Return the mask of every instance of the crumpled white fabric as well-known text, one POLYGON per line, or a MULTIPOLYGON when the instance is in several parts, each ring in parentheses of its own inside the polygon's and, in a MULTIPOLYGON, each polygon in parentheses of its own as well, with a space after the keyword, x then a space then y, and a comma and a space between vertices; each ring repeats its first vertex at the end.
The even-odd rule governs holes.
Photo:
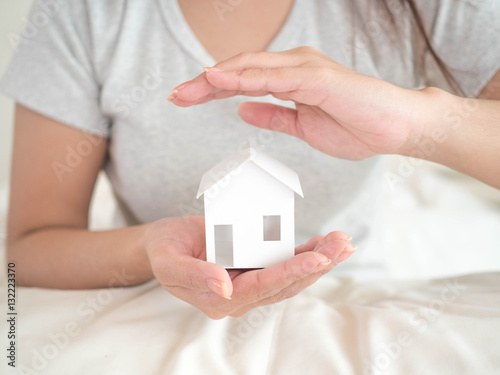
POLYGON ((168 294, 154 281, 136 287, 77 291, 46 290, 37 288, 18 288, 18 372, 8 370, 7 374, 170 374, 260 374, 483 374, 500 374, 500 353, 498 337, 500 330, 500 272, 425 281, 410 281, 398 282, 391 280, 368 283, 357 283, 347 278, 325 278, 302 294, 276 305, 259 308, 240 318, 227 318, 217 321, 211 320, 189 305, 168 294))
MULTIPOLYGON (((64 291, 17 287, 17 368, 10 368, 4 359, 0 373, 5 374, 48 374, 52 375, 107 374, 171 374, 175 375, 208 374, 270 374, 340 374, 345 375, 412 374, 500 374, 500 257, 498 193, 470 180, 453 181, 422 166, 414 170, 395 189, 387 191, 386 248, 382 249, 390 263, 395 279, 369 282, 337 277, 333 272, 299 295, 276 305, 259 308, 242 317, 213 321, 189 305, 168 294, 154 281, 136 287, 77 291, 64 291), (467 272, 473 274, 457 277, 451 275, 467 272)), ((104 227, 111 192, 101 185, 93 210, 94 227, 104 227)), ((0 287, 6 291, 6 266, 2 255, 0 287)), ((0 222, 5 218, 5 190, 0 197, 0 222)), ((405 161, 395 158, 387 171, 397 171, 405 161)), ((110 275, 110 283, 119 284, 124 275, 117 271, 110 275)), ((6 299, 2 299, 0 310, 7 312, 6 299)), ((0 237, 0 255, 5 252, 0 237)))

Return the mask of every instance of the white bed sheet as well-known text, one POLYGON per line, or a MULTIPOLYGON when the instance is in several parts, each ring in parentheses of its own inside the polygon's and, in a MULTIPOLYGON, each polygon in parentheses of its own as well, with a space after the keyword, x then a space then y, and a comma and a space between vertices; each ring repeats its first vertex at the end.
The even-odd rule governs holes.
POLYGON ((185 303, 166 293, 154 282, 131 288, 113 290, 65 291, 22 288, 18 290, 18 372, 5 372, 15 374, 229 374, 474 374, 491 375, 500 373, 500 273, 487 273, 443 280, 394 282, 389 281, 366 284, 353 283, 348 279, 327 278, 299 296, 276 305, 260 308, 241 318, 228 318, 214 322, 185 303))
MULTIPOLYGON (((276 305, 260 308, 243 317, 212 321, 187 304, 169 295, 154 281, 132 288, 69 291, 17 288, 17 369, 8 368, 4 355, 0 373, 15 374, 273 374, 500 374, 500 220, 498 192, 471 181, 451 175, 426 164, 416 169, 393 190, 387 189, 385 249, 395 279, 361 282, 329 275, 300 295, 276 305)), ((100 185, 93 211, 93 227, 107 227, 111 206, 109 186, 100 185)), ((397 171, 403 161, 392 157, 387 171, 397 171)), ((6 265, 2 263, 1 287, 6 290, 6 265)), ((5 190, 0 205, 5 212, 5 190)), ((7 312, 4 298, 1 310, 7 312)), ((118 280, 119 273, 109 277, 118 280)), ((6 333, 2 339, 7 344, 6 333)))

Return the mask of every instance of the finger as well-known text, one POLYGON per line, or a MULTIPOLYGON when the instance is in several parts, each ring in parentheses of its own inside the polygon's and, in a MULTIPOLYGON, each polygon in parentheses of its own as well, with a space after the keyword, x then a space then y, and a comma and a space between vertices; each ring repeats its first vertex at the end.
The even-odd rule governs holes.
POLYGON ((226 298, 230 298, 232 291, 232 282, 227 271, 219 265, 199 259, 204 257, 205 245, 203 226, 203 219, 192 217, 188 222, 172 220, 167 231, 157 238, 157 242, 152 244, 151 255, 154 275, 164 287, 180 286, 196 291, 214 292, 226 298))
POLYGON ((267 103, 247 102, 239 104, 238 113, 242 120, 250 124, 258 127, 288 134, 301 138, 303 135, 298 123, 297 111, 294 109, 267 103))
MULTIPOLYGON (((234 90, 230 91, 213 88, 212 86, 206 90, 200 89, 200 86, 191 86, 187 89, 183 90, 181 97, 177 94, 173 97, 168 99, 176 105, 182 107, 187 107, 205 103, 217 99, 223 99, 241 95, 245 96, 256 97, 268 95, 268 92, 247 92, 234 90)), ((286 93, 281 95, 287 95, 286 93)))
POLYGON ((164 273, 166 276, 161 278, 157 277, 164 287, 169 287, 178 286, 186 288, 192 291, 203 292, 212 292, 229 300, 233 291, 233 285, 228 273, 222 266, 187 256, 181 256, 170 262, 164 269, 164 273))
MULTIPOLYGON (((239 72, 252 69, 261 69, 292 68, 292 71, 298 67, 302 67, 307 66, 311 68, 316 67, 332 67, 338 70, 345 70, 346 68, 333 61, 313 47, 299 47, 294 49, 276 53, 268 52, 259 52, 243 53, 230 58, 219 63, 212 67, 205 68, 208 72, 216 70, 239 72)), ((207 97, 216 92, 217 88, 213 86, 207 79, 205 72, 191 81, 187 81, 176 87, 172 90, 172 94, 168 99, 177 105, 186 106, 203 103, 197 101, 201 98, 207 97)))
MULTIPOLYGON (((303 112, 299 116, 301 103, 296 105, 299 110, 267 103, 245 102, 240 104, 238 111, 241 118, 246 122, 252 125, 262 128, 280 132, 294 136, 303 140, 312 146, 318 148, 318 146, 316 138, 323 139, 319 136, 318 132, 311 128, 308 124, 321 123, 323 115, 327 117, 325 121, 332 120, 323 110, 317 107, 308 107, 309 119, 305 123, 301 121, 300 116, 304 118, 303 112), (311 121, 311 113, 319 120, 311 121)), ((331 133, 338 131, 335 126, 331 126, 328 131, 331 133)), ((331 137, 333 142, 337 142, 336 137, 331 137)))
POLYGON ((290 99, 309 105, 317 105, 326 101, 329 95, 327 89, 331 85, 330 81, 332 70, 324 67, 281 67, 277 68, 268 68, 248 69, 241 71, 220 71, 215 68, 206 72, 204 79, 195 79, 199 84, 190 84, 176 94, 172 101, 177 105, 177 99, 187 102, 194 102, 207 98, 213 98, 213 94, 221 90, 221 89, 236 94, 243 93, 254 96, 250 93, 256 93, 260 96, 275 93, 289 93, 290 99))
POLYGON ((291 259, 263 269, 255 270, 246 272, 238 276, 233 280, 233 284, 235 292, 232 298, 241 306, 250 304, 273 295, 294 282, 309 275, 330 264, 332 262, 325 255, 315 252, 307 252, 295 256, 291 259))
MULTIPOLYGON (((314 251, 318 243, 320 243, 326 236, 318 235, 308 240, 305 244, 302 244, 296 247, 295 252, 297 254, 304 252, 310 251, 314 251)), ((340 231, 329 232, 329 236, 328 240, 332 240, 334 239, 347 241, 349 244, 352 239, 347 233, 340 231)), ((321 243, 323 244, 326 242, 324 241, 321 243)))
POLYGON ((330 241, 331 240, 344 240, 350 242, 352 239, 353 238, 346 233, 342 231, 331 231, 333 232, 329 232, 326 236, 323 236, 323 241, 326 242, 330 241))
MULTIPOLYGON (((241 308, 228 314, 234 317, 239 317, 254 309, 258 307, 277 303, 295 296, 302 292, 305 289, 316 282, 325 273, 321 272, 318 272, 297 281, 293 283, 283 290, 280 291, 276 294, 267 298, 258 301, 252 304, 244 306, 241 308)), ((332 261, 331 268, 335 266, 332 261)))
MULTIPOLYGON (((336 265, 336 261, 325 265, 314 267, 313 263, 304 261, 298 273, 305 274, 302 278, 297 274, 293 277, 289 277, 289 280, 296 280, 289 283, 284 289, 278 289, 284 284, 278 285, 272 292, 261 290, 260 295, 268 294, 268 296, 250 303, 244 298, 239 298, 240 294, 248 297, 248 290, 243 289, 241 290, 235 289, 237 293, 230 302, 212 293, 198 292, 187 288, 176 286, 167 288, 172 294, 197 307, 205 313, 208 317, 215 319, 219 319, 228 315, 239 316, 256 307, 271 303, 275 303, 285 299, 290 298, 299 293, 304 289, 318 280, 324 274, 330 271, 336 265)), ((327 254, 334 253, 328 249, 350 244, 350 237, 343 232, 332 232, 325 236, 315 236, 304 244, 297 247, 296 252, 304 257, 304 252, 321 251, 327 254)), ((237 278, 249 273, 263 272, 263 270, 245 272, 238 270, 231 270, 237 278)), ((268 269, 274 274, 275 265, 268 269)), ((235 286, 238 287, 242 280, 241 278, 235 286)), ((259 277, 260 281, 264 281, 265 277, 259 277)), ((293 270, 293 265, 288 267, 293 270)))
POLYGON ((295 296, 301 292, 305 289, 313 284, 318 280, 325 274, 331 271, 335 266, 337 265, 333 262, 328 265, 309 275, 301 279, 294 282, 284 289, 275 294, 271 296, 258 301, 252 304, 243 307, 229 314, 232 316, 241 316, 245 314, 249 311, 260 306, 262 306, 277 303, 295 296))
POLYGON ((289 260, 264 269, 246 272, 236 277, 233 281, 235 290, 243 291, 244 297, 239 293, 238 301, 243 305, 252 303, 256 300, 260 300, 276 294, 294 282, 310 275, 310 274, 329 270, 329 260, 335 260, 335 264, 348 258, 343 253, 352 253, 355 249, 350 242, 351 237, 343 232, 337 231, 329 233, 326 237, 317 236, 308 241, 305 245, 299 246, 297 250, 299 254, 289 260), (318 257, 319 254, 325 255, 318 257))
POLYGON ((313 251, 319 241, 321 241, 324 237, 325 236, 318 235, 310 239, 305 243, 300 245, 295 248, 295 254, 297 255, 304 252, 313 251))
MULTIPOLYGON (((277 93, 290 92, 300 90, 315 90, 314 93, 317 94, 317 90, 327 82, 332 71, 331 69, 314 67, 280 67, 276 68, 259 68, 247 69, 240 71, 222 71, 214 69, 206 71, 206 80, 215 87, 225 90, 235 90, 251 92, 258 91, 262 91, 272 93, 277 93)), ((315 105, 318 103, 306 103, 305 104, 315 105)))
POLYGON ((197 308, 212 319, 220 319, 227 316, 237 308, 242 307, 234 305, 234 301, 226 299, 214 293, 200 292, 195 291, 182 287, 175 286, 177 287, 166 288, 170 293, 176 297, 188 303, 197 308))
POLYGON ((290 67, 299 66, 308 63, 314 63, 317 57, 326 57, 314 47, 300 47, 289 50, 278 52, 269 52, 265 51, 257 52, 248 52, 239 54, 216 64, 214 67, 229 71, 238 71, 253 68, 265 68, 290 67))
MULTIPOLYGON (((267 52, 260 52, 242 53, 221 62, 210 68, 206 68, 209 70, 214 68, 231 71, 240 71, 245 69, 260 68, 295 67, 310 61, 312 55, 323 55, 318 51, 311 47, 301 47, 294 49, 277 53, 267 52)), ((197 104, 201 104, 207 101, 199 102, 198 99, 214 94, 220 90, 211 85, 206 78, 206 74, 202 73, 194 79, 183 83, 172 89, 172 94, 169 98, 169 100, 180 106, 187 106, 197 104), (178 94, 182 91, 182 94, 178 94)), ((230 96, 227 94, 223 96, 214 96, 208 100, 221 99, 230 96)), ((266 93, 254 96, 259 96, 268 95, 266 93)), ((234 92, 233 95, 240 95, 234 92)))
POLYGON ((201 104, 200 100, 208 97, 221 90, 216 88, 207 81, 205 73, 202 73, 190 81, 185 82, 172 89, 171 94, 167 99, 177 105, 185 107, 196 104, 201 104))
POLYGON ((300 280, 293 282, 290 286, 274 295, 248 305, 243 305, 234 299, 230 300, 225 299, 213 293, 195 292, 189 289, 182 287, 177 287, 167 288, 170 293, 175 296, 198 308, 208 316, 213 319, 220 319, 229 315, 234 316, 242 316, 247 312, 257 307, 278 302, 294 296, 315 282, 325 273, 330 271, 334 266, 332 261, 329 266, 300 280))
POLYGON ((351 238, 346 233, 337 231, 335 232, 331 232, 318 242, 315 247, 314 252, 323 254, 330 259, 336 264, 344 261, 350 257, 357 248, 350 242, 351 238))
POLYGON ((274 294, 253 303, 245 305, 241 308, 229 314, 233 316, 240 316, 257 307, 278 302, 292 297, 298 294, 306 288, 314 283, 323 275, 329 272, 339 263, 349 258, 356 249, 350 242, 352 238, 344 232, 338 231, 331 232, 326 236, 316 236, 309 240, 306 244, 298 246, 296 251, 300 253, 307 251, 319 252, 325 255, 330 259, 335 260, 330 264, 316 269, 316 271, 302 278, 298 279, 283 289, 278 291, 274 294))

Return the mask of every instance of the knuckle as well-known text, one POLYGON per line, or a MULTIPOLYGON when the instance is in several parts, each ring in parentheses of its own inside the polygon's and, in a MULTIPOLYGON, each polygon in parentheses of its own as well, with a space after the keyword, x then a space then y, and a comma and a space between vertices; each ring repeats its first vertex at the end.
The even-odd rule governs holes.
POLYGON ((288 281, 291 282, 295 281, 301 278, 305 275, 309 273, 309 271, 311 268, 316 266, 316 264, 313 264, 310 258, 306 256, 306 259, 302 262, 298 263, 294 263, 291 265, 287 266, 287 267, 286 271, 289 276, 288 277, 288 281))
POLYGON ((186 286, 190 289, 198 289, 198 281, 197 277, 193 274, 192 273, 188 273, 186 276, 185 280, 186 286))
POLYGON ((270 120, 270 128, 273 130, 277 131, 285 129, 286 125, 286 124, 283 113, 280 109, 275 109, 272 113, 270 120))
POLYGON ((296 288, 290 287, 283 290, 273 298, 275 303, 288 299, 289 299, 295 296, 301 291, 296 288))
POLYGON ((305 254, 300 258, 300 262, 294 262, 290 264, 287 264, 285 269, 286 275, 286 284, 288 285, 301 279, 308 275, 317 267, 318 263, 315 259, 313 255, 309 254, 305 254))
POLYGON ((265 299, 270 298, 274 295, 274 291, 268 290, 261 290, 257 291, 257 300, 260 300, 258 301, 265 299))
POLYGON ((298 47, 298 52, 305 53, 311 53, 315 54, 319 53, 318 49, 314 47, 310 46, 300 46, 302 47, 298 47))
POLYGON ((256 53, 254 52, 243 52, 236 55, 235 58, 239 63, 243 63, 250 61, 254 57, 256 53))
POLYGON ((257 284, 256 292, 256 296, 257 300, 260 300, 265 299, 273 295, 274 291, 267 288, 265 288, 265 283, 263 279, 262 281, 262 273, 259 269, 256 274, 256 286, 257 284))
POLYGON ((347 233, 340 231, 333 231, 333 232, 328 233, 326 237, 330 239, 346 240, 350 237, 349 236, 347 233))
POLYGON ((271 296, 266 299, 266 304, 275 304, 280 302, 283 300, 280 297, 280 293, 271 296))

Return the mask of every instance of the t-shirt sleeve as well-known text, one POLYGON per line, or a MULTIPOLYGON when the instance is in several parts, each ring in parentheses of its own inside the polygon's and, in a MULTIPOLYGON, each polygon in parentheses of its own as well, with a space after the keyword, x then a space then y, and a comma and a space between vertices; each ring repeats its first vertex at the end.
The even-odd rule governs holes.
POLYGON ((92 40, 86 2, 82 0, 59 0, 51 2, 36 1, 27 19, 25 30, 18 36, 10 35, 10 40, 19 39, 16 51, 0 83, 0 90, 17 102, 37 112, 73 127, 105 137, 109 136, 110 121, 102 112, 100 106, 100 85, 92 60, 92 40))
MULTIPOLYGON (((476 97, 500 69, 500 0, 446 0, 434 1, 420 0, 416 3, 433 47, 438 55, 443 61, 451 74, 461 87, 467 97, 476 97)), ((438 75, 430 76, 430 81, 426 84, 441 86, 438 75)))

